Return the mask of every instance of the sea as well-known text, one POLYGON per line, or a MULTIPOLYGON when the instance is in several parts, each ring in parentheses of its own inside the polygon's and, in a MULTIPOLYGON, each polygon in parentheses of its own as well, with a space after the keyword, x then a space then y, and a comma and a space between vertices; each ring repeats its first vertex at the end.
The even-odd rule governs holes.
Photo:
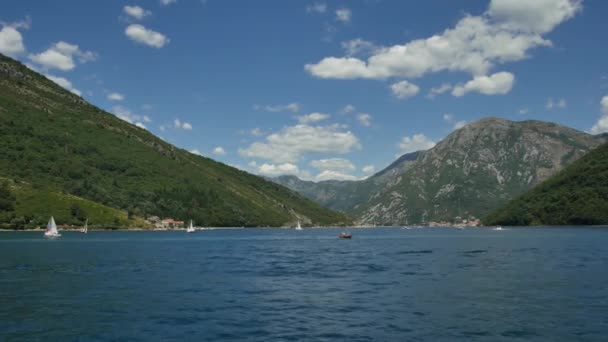
POLYGON ((61 239, 45 239, 42 232, 0 232, 0 341, 608 341, 608 228, 563 227, 558 228, 510 228, 500 231, 477 228, 464 229, 444 228, 403 229, 397 228, 349 229, 353 239, 338 239, 339 229, 262 229, 202 230, 189 235, 183 231, 122 231, 62 232, 61 239))

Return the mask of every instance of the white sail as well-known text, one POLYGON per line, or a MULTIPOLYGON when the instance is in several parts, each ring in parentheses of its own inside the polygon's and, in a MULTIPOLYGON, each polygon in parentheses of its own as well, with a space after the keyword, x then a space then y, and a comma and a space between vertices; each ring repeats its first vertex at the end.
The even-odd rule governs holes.
POLYGON ((88 219, 86 219, 85 224, 81 231, 81 232, 86 234, 87 232, 88 234, 88 219))
POLYGON ((193 226, 193 222, 191 219, 188 227, 186 231, 189 233, 191 233, 195 231, 194 227, 193 226))
POLYGON ((48 222, 46 231, 45 232, 45 236, 48 237, 56 237, 60 236, 53 216, 52 215, 48 222))
POLYGON ((297 225, 295 229, 298 230, 302 230, 302 228, 299 220, 298 219, 297 225))

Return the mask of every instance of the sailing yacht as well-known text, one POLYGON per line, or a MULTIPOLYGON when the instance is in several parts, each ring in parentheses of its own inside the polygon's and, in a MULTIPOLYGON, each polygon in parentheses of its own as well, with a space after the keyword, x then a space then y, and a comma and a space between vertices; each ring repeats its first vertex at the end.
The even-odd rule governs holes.
POLYGON ((187 233, 191 233, 195 232, 195 228, 193 227, 193 223, 191 219, 189 225, 186 230, 187 233))
POLYGON ((53 217, 52 215, 50 219, 48 222, 46 230, 44 234, 45 237, 50 238, 54 238, 62 236, 60 235, 58 231, 57 226, 53 217))
POLYGON ((299 220, 298 219, 297 226, 296 225, 295 230, 302 230, 302 228, 299 220))
POLYGON ((81 230, 80 231, 81 233, 86 234, 88 233, 88 219, 86 219, 85 224, 81 230))

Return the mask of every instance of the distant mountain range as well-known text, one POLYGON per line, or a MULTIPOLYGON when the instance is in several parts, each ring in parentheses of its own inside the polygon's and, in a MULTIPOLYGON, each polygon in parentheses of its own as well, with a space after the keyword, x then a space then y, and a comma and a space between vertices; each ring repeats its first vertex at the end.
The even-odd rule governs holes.
POLYGON ((517 122, 491 117, 475 122, 455 131, 430 150, 404 155, 387 168, 367 179, 360 181, 327 181, 316 183, 302 181, 292 176, 279 177, 274 180, 330 208, 343 211, 353 215, 360 224, 393 225, 427 223, 433 221, 453 222, 463 218, 480 218, 499 208, 512 199, 524 193, 592 150, 606 140, 606 136, 596 136, 552 123, 537 121, 525 121, 517 122))
POLYGON ((351 220, 343 214, 323 208, 312 201, 280 185, 204 157, 198 156, 176 147, 140 128, 94 106, 16 61, 0 54, 0 181, 3 189, 0 193, 0 227, 27 228, 45 224, 50 215, 54 215, 58 224, 79 224, 88 216, 91 224, 124 226, 140 224, 142 218, 150 216, 170 217, 184 220, 193 219, 197 225, 212 226, 276 226, 291 225, 300 219, 303 225, 333 225, 350 224, 351 220))

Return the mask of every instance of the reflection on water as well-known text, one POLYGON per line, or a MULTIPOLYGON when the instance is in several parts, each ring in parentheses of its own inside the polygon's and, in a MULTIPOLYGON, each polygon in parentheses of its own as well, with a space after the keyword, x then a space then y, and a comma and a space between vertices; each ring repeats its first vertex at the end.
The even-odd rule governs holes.
POLYGON ((66 232, 60 240, 44 240, 39 233, 0 233, 0 340, 196 340, 312 340, 316 341, 441 340, 602 340, 608 333, 608 277, 605 267, 608 262, 608 229, 554 229, 512 229, 507 231, 432 229, 353 229, 353 240, 339 240, 336 230, 216 230, 186 234, 182 232, 92 232, 86 235, 66 232))

